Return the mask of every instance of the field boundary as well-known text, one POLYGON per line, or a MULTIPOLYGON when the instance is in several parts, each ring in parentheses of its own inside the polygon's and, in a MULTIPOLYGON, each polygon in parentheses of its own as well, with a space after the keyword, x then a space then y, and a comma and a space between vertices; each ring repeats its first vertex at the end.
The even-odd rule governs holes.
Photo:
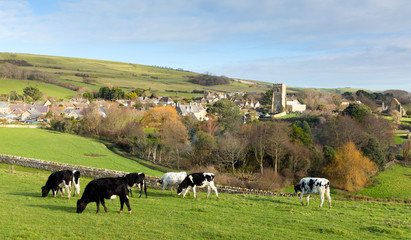
MULTIPOLYGON (((30 158, 25 158, 25 157, 0 154, 0 163, 5 163, 11 165, 15 165, 42 170, 44 170, 53 172, 64 169, 69 169, 76 170, 80 171, 82 176, 93 178, 111 177, 115 177, 122 176, 129 172, 109 170, 102 168, 97 168, 89 167, 78 165, 74 165, 54 162, 30 158)), ((275 196, 290 197, 294 197, 294 195, 289 193, 278 192, 274 192, 262 190, 249 189, 245 188, 217 185, 216 186, 219 192, 233 194, 249 194, 267 196, 275 196)), ((150 176, 146 176, 146 183, 148 187, 156 189, 162 188, 156 184, 158 177, 150 176)))

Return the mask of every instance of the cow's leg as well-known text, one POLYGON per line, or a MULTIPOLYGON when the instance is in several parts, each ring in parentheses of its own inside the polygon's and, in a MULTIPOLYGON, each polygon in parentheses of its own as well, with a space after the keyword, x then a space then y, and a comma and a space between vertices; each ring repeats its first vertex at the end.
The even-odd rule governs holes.
POLYGON ((327 187, 326 192, 327 199, 329 203, 329 207, 331 210, 331 200, 330 193, 330 189, 331 188, 327 187))
POLYGON ((106 213, 108 212, 108 210, 105 204, 105 201, 103 197, 101 200, 101 204, 102 204, 106 213))
POLYGON ((219 199, 217 188, 215 187, 214 182, 211 182, 210 185, 211 189, 215 191, 216 197, 219 199))
POLYGON ((300 194, 300 201, 302 205, 303 206, 304 206, 303 199, 304 192, 303 190, 300 194))
POLYGON ((196 186, 193 187, 194 199, 198 198, 196 196, 196 186))
POLYGON ((306 206, 309 206, 309 202, 310 194, 307 194, 306 200, 307 200, 306 206))
POLYGON ((325 189, 321 189, 320 192, 320 200, 321 198, 320 209, 322 206, 324 201, 324 197, 325 189))
POLYGON ((125 202, 128 209, 130 215, 131 214, 131 210, 128 197, 127 195, 124 196, 120 195, 120 205, 121 203, 120 211, 120 215, 123 211, 123 208, 125 202))
MULTIPOLYGON (((163 182, 163 187, 161 193, 162 196, 163 192, 165 189, 167 185, 167 183, 165 182, 163 182)), ((172 187, 171 189, 171 195, 172 193, 172 187)))
POLYGON ((69 182, 67 186, 66 184, 65 187, 67 190, 68 196, 68 200, 70 200, 71 194, 71 188, 72 190, 71 186, 71 182, 69 182))
MULTIPOLYGON (((145 195, 147 199, 147 191, 145 179, 143 182, 145 195)), ((140 195, 141 197, 141 194, 140 195)))
POLYGON ((207 199, 209 197, 211 190, 210 184, 207 188, 207 199))
POLYGON ((100 209, 100 199, 97 199, 96 203, 97 209, 96 213, 99 213, 100 209))
POLYGON ((170 189, 171 191, 171 195, 173 195, 173 187, 172 185, 170 189))
POLYGON ((185 198, 186 193, 190 190, 191 186, 189 186, 184 190, 183 194, 183 198, 185 198))

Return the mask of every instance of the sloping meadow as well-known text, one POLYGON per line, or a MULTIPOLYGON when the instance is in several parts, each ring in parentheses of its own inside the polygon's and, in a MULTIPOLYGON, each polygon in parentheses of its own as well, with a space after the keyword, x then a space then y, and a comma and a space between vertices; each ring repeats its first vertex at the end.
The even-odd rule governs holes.
MULTIPOLYGON (((161 196, 159 190, 148 189, 148 198, 130 198, 132 214, 119 214, 120 203, 118 199, 105 201, 109 211, 96 214, 96 204, 90 203, 83 214, 76 214, 76 206, 77 196, 68 201, 66 196, 54 198, 50 195, 41 199, 40 188, 45 184, 50 172, 14 166, 13 171, 10 165, 0 164, 0 239, 48 239, 52 238, 73 239, 200 239, 293 239, 297 238, 316 239, 411 239, 410 222, 411 210, 409 204, 373 202, 333 201, 333 209, 319 208, 319 198, 311 199, 309 207, 301 207, 298 197, 269 197, 250 195, 221 194, 219 201, 213 194, 206 200, 206 193, 200 193, 200 199, 196 201, 189 197, 185 199, 175 196, 171 196, 168 190, 161 196)), ((91 179, 81 178, 81 193, 91 179)))

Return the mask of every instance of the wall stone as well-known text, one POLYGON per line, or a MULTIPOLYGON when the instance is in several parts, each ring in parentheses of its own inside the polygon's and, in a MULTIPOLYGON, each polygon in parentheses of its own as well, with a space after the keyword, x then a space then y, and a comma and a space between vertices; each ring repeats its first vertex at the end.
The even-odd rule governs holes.
MULTIPOLYGON (((78 165, 74 165, 41 160, 37 159, 15 156, 0 154, 0 163, 4 163, 12 165, 16 165, 26 167, 53 172, 60 170, 68 169, 73 170, 79 170, 82 176, 93 178, 111 177, 115 177, 122 176, 129 172, 115 171, 102 168, 95 168, 78 165)), ((223 193, 238 194, 250 194, 268 196, 274 196, 293 197, 293 194, 260 190, 242 188, 238 187, 232 187, 228 186, 216 185, 218 191, 223 193)), ((155 183, 160 178, 152 176, 146 176, 147 187, 157 189, 163 188, 155 183)))

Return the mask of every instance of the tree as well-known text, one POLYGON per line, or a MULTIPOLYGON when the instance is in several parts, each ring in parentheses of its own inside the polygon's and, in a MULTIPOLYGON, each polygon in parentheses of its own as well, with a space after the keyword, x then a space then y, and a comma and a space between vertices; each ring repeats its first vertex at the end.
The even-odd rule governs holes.
POLYGON ((31 97, 34 101, 36 101, 40 99, 41 98, 41 94, 40 90, 36 87, 29 86, 29 87, 24 88, 23 91, 24 95, 31 97))
POLYGON ((366 115, 371 113, 371 112, 370 108, 363 104, 355 103, 350 103, 348 107, 344 110, 343 110, 342 114, 345 115, 351 116, 353 118, 361 122, 361 121, 366 115))
POLYGON ((410 156, 411 146, 411 140, 407 140, 409 141, 405 141, 402 143, 402 147, 403 159, 404 161, 408 161, 410 159, 409 154, 410 156))
POLYGON ((177 112, 177 111, 174 107, 168 106, 164 106, 160 107, 156 107, 151 109, 145 113, 142 119, 142 123, 144 127, 151 128, 155 128, 159 129, 163 128, 163 124, 169 120, 173 120, 177 118, 178 117, 177 112))
POLYGON ((228 131, 232 132, 237 130, 242 121, 242 113, 235 103, 228 100, 220 100, 213 104, 215 105, 206 110, 210 113, 219 115, 218 121, 225 131, 228 131))
POLYGON ((181 153, 184 148, 185 148, 188 135, 188 131, 184 125, 179 119, 175 118, 171 118, 171 119, 166 120, 162 126, 160 133, 161 142, 167 147, 174 150, 176 154, 177 158, 177 167, 179 170, 180 166, 181 153))
POLYGON ((291 127, 291 139, 294 141, 299 141, 305 145, 308 146, 312 144, 312 140, 310 137, 309 133, 306 132, 306 131, 311 132, 311 130, 306 121, 304 121, 306 124, 305 128, 307 129, 304 132, 304 129, 296 125, 298 124, 294 123, 293 123, 291 127), (308 125, 308 129, 307 127, 308 125))
POLYGON ((288 128, 287 124, 283 123, 275 123, 275 124, 268 128, 267 145, 267 154, 271 156, 275 174, 276 175, 278 174, 280 166, 280 162, 281 158, 285 155, 287 151, 286 147, 289 140, 288 134, 289 136, 288 128))
POLYGON ((340 147, 336 154, 335 159, 332 163, 323 168, 323 172, 329 179, 332 184, 345 190, 350 191, 355 191, 360 189, 366 185, 370 177, 375 174, 378 170, 376 164, 366 157, 358 150, 356 148, 354 142, 349 142, 344 145, 340 147))
POLYGON ((259 165, 261 174, 265 173, 264 172, 264 157, 266 153, 267 147, 267 140, 268 136, 267 125, 266 123, 262 123, 256 122, 258 123, 253 123, 246 125, 245 130, 245 134, 246 138, 249 142, 249 145, 256 161, 259 165))
POLYGON ((220 162, 226 165, 230 166, 233 174, 235 173, 235 165, 244 157, 246 146, 244 143, 244 140, 238 137, 231 135, 230 133, 226 132, 219 140, 219 151, 218 151, 220 162))
POLYGON ((191 156, 194 161, 192 162, 195 164, 203 165, 212 155, 213 150, 216 148, 216 143, 214 137, 209 134, 209 133, 201 131, 197 131, 194 138, 193 145, 192 143, 193 148, 191 156))
POLYGON ((83 92, 83 98, 85 98, 91 100, 94 98, 93 93, 89 92, 85 92, 84 94, 83 92))
POLYGON ((378 167, 381 172, 384 168, 386 163, 385 151, 384 151, 375 137, 370 136, 368 142, 368 144, 362 148, 362 151, 364 155, 372 160, 378 167))

